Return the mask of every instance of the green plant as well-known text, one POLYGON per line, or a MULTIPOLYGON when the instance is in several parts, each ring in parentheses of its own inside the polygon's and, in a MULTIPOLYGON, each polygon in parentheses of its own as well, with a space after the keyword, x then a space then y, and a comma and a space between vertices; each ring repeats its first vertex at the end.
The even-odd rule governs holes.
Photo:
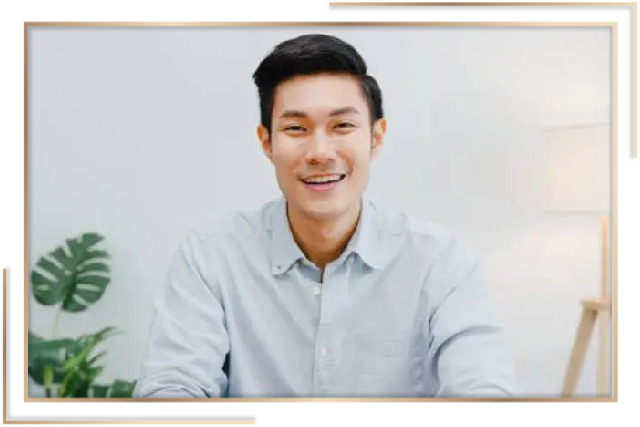
POLYGON ((92 334, 82 335, 75 338, 56 338, 56 331, 58 320, 62 312, 71 313, 81 313, 99 300, 105 292, 110 281, 108 264, 109 252, 95 247, 105 239, 99 233, 84 233, 78 237, 66 239, 65 243, 39 259, 30 276, 33 296, 38 303, 45 306, 56 306, 57 310, 50 339, 46 339, 29 331, 28 342, 28 373, 34 382, 43 386, 47 397, 131 397, 136 381, 115 380, 112 384, 100 384, 96 382, 104 367, 98 363, 107 352, 99 350, 100 345, 116 331, 114 327, 106 327, 92 334))

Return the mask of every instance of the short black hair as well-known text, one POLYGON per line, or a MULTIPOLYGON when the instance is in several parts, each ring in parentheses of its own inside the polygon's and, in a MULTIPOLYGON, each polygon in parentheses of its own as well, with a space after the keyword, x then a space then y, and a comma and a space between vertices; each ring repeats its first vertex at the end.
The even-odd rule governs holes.
POLYGON ((368 104, 370 117, 372 125, 383 116, 382 93, 375 78, 368 75, 366 62, 352 45, 334 36, 322 34, 306 34, 281 42, 263 59, 253 74, 253 79, 258 89, 260 105, 261 122, 271 135, 272 117, 275 89, 281 83, 296 76, 329 73, 346 74, 354 76, 359 81, 368 104))

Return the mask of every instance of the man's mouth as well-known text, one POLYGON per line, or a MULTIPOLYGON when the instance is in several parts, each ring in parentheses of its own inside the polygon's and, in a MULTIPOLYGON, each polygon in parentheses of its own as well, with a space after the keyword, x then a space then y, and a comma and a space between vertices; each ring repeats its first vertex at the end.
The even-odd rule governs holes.
POLYGON ((324 193, 331 192, 337 188, 341 182, 346 178, 347 174, 327 174, 325 175, 320 175, 307 177, 301 180, 309 191, 324 193))
POLYGON ((332 174, 330 175, 314 176, 306 178, 302 180, 305 184, 313 186, 320 185, 324 185, 338 182, 343 180, 346 176, 346 174, 332 174))

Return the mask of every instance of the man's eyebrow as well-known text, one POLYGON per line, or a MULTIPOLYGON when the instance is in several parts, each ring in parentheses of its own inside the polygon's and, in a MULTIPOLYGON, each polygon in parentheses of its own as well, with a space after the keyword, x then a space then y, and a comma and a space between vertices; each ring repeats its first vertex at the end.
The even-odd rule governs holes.
POLYGON ((336 109, 330 112, 329 115, 331 117, 340 116, 338 115, 355 114, 360 114, 358 110, 355 107, 349 106, 345 107, 344 107, 336 109))
MULTIPOLYGON (((332 110, 329 114, 329 117, 332 117, 349 114, 361 114, 356 108, 351 106, 346 106, 348 107, 343 107, 332 110)), ((309 116, 306 112, 299 110, 284 110, 280 116, 280 118, 306 118, 309 116)))
POLYGON ((282 114, 281 113, 280 118, 305 118, 309 116, 303 111, 297 110, 296 110, 284 110, 282 114))

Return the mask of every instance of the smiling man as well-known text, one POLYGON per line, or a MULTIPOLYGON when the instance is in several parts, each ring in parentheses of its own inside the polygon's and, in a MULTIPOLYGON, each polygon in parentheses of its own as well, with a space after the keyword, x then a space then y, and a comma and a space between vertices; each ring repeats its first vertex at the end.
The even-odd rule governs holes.
POLYGON ((254 74, 260 101, 261 121, 256 133, 266 156, 272 164, 283 196, 254 212, 231 213, 210 226, 189 231, 171 264, 168 280, 157 294, 146 356, 134 397, 478 397, 511 396, 514 392, 513 365, 483 288, 478 258, 462 240, 439 225, 383 209, 364 197, 371 164, 382 148, 387 125, 383 113, 381 90, 357 50, 342 40, 328 35, 304 35, 281 43, 263 59, 254 74))

